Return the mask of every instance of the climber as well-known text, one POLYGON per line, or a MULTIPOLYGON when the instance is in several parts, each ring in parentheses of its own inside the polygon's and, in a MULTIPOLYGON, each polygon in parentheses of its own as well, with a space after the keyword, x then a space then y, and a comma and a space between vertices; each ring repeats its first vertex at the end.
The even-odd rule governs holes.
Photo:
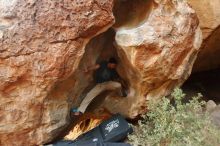
POLYGON ((87 73, 90 71, 96 70, 95 71, 94 78, 97 84, 104 83, 104 82, 113 81, 120 82, 122 86, 122 88, 121 93, 123 97, 127 96, 126 86, 125 82, 121 79, 116 70, 117 64, 118 64, 117 60, 113 57, 112 57, 107 61, 105 61, 105 60, 96 65, 85 70, 84 72, 87 73))
POLYGON ((98 64, 96 64, 96 65, 85 70, 84 72, 87 73, 90 71, 96 70, 95 71, 95 78, 94 76, 96 83, 101 83, 109 81, 112 81, 118 79, 119 77, 118 73, 116 72, 117 60, 113 57, 108 60, 110 61, 103 61, 98 64))
POLYGON ((79 107, 78 108, 74 108, 74 110, 71 110, 71 115, 73 115, 73 117, 76 117, 80 115, 85 112, 86 109, 93 99, 97 96, 102 92, 107 90, 116 91, 114 90, 120 91, 121 96, 125 96, 127 95, 124 89, 125 85, 124 81, 121 80, 116 70, 117 62, 117 60, 116 59, 112 57, 107 61, 105 60, 101 62, 100 63, 88 68, 89 69, 84 70, 85 73, 87 73, 91 71, 95 71, 94 76, 95 82, 97 83, 95 87, 90 90, 84 98, 79 107))
POLYGON ((98 84, 110 81, 116 81, 121 83, 122 85, 123 90, 122 91, 122 95, 123 97, 127 96, 126 89, 125 91, 126 87, 126 86, 125 82, 121 79, 116 70, 117 64, 118 64, 117 60, 113 57, 112 57, 107 61, 105 61, 105 60, 97 64, 96 65, 85 70, 83 71, 86 73, 90 72, 88 71, 93 71, 95 70, 94 78, 97 84, 98 84))

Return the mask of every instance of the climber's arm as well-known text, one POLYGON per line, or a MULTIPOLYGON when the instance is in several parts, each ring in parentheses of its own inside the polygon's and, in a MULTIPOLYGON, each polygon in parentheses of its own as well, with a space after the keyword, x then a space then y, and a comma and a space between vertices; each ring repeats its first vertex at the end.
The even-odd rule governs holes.
POLYGON ((100 69, 100 65, 98 64, 95 65, 90 67, 89 67, 83 71, 86 73, 90 71, 93 71, 98 69, 99 67, 100 69))

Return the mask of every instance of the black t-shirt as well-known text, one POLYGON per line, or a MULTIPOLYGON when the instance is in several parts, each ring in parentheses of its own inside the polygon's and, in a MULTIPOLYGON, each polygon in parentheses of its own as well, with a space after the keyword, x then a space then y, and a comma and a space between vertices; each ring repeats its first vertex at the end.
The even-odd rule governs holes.
POLYGON ((103 62, 99 63, 100 67, 96 70, 95 75, 96 84, 97 83, 101 83, 113 80, 119 77, 118 76, 118 75, 115 69, 112 69, 108 68, 108 62, 106 61, 101 61, 103 62))

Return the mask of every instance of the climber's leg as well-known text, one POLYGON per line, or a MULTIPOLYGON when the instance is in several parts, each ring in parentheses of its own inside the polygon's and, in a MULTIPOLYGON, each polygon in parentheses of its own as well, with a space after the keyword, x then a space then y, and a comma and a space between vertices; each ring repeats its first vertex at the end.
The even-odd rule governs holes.
POLYGON ((78 109, 78 111, 82 112, 83 114, 90 103, 91 103, 94 98, 102 92, 108 90, 115 90, 121 88, 121 84, 117 82, 111 81, 107 82, 106 82, 98 84, 88 93, 81 103, 78 109))

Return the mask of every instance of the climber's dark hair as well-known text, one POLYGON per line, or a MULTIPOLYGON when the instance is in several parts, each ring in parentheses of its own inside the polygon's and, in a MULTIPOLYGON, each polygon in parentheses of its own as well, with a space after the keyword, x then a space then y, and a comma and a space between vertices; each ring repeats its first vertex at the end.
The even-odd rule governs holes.
POLYGON ((111 57, 108 62, 110 63, 117 64, 118 63, 116 59, 113 57, 111 57))

